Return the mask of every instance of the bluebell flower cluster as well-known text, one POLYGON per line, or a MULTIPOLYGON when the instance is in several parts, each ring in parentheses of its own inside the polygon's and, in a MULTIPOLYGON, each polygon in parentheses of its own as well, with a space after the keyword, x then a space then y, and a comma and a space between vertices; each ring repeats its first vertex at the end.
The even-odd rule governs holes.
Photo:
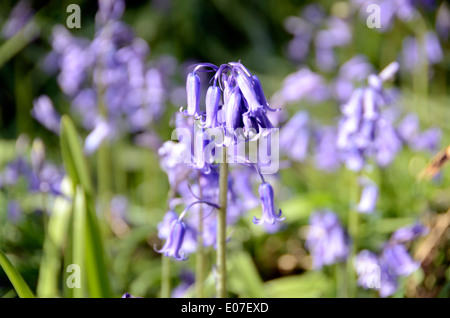
MULTIPOLYGON (((65 175, 64 169, 46 160, 45 155, 44 143, 39 139, 34 139, 29 158, 25 153, 28 144, 26 141, 21 145, 17 147, 17 157, 8 163, 0 173, 0 191, 6 191, 10 193, 12 189, 25 186, 30 194, 44 194, 49 196, 50 199, 58 196, 66 198, 61 188, 63 179, 65 175)), ((17 222, 22 214, 21 200, 11 197, 8 203, 7 213, 10 221, 17 222)), ((51 212, 47 210, 46 213, 51 212)))
POLYGON ((381 297, 388 297, 394 294, 398 288, 399 278, 409 276, 419 268, 420 264, 414 261, 408 252, 405 244, 411 242, 419 237, 428 233, 428 229, 419 222, 410 226, 404 227, 399 229, 393 233, 390 239, 383 247, 379 255, 367 250, 362 250, 355 259, 355 266, 358 277, 358 285, 366 289, 370 288, 378 290, 381 297))
POLYGON ((225 145, 229 147, 231 139, 235 142, 237 137, 234 134, 237 129, 242 129, 246 137, 258 135, 262 130, 274 128, 267 115, 267 111, 276 111, 280 110, 270 108, 263 91, 261 83, 258 77, 252 74, 239 62, 232 62, 218 66, 208 63, 201 63, 195 66, 194 70, 188 74, 186 82, 187 102, 187 109, 183 112, 187 115, 202 119, 201 126, 206 128, 225 127, 226 137, 225 145), (213 72, 212 80, 213 84, 207 90, 205 102, 205 111, 200 110, 200 94, 201 92, 199 72, 213 72))
MULTIPOLYGON (((125 7, 124 0, 114 0, 112 1, 99 1, 99 7, 96 17, 96 34, 92 40, 73 36, 65 27, 58 25, 53 28, 52 43, 53 50, 46 59, 44 66, 48 72, 58 72, 58 83, 61 89, 70 98, 72 111, 79 116, 84 127, 90 132, 85 144, 85 153, 92 154, 103 141, 116 139, 127 132, 139 137, 144 134, 149 134, 157 138, 151 127, 164 113, 170 92, 167 78, 175 70, 176 62, 173 57, 162 57, 156 61, 148 62, 150 49, 144 40, 135 36, 131 28, 120 20, 125 7)), ((46 96, 36 100, 33 116, 51 131, 58 131, 56 124, 57 117, 49 106, 50 102, 46 96)), ((159 143, 152 143, 156 147, 159 143)))
POLYGON ((344 19, 339 18, 335 16, 327 17, 323 8, 320 5, 312 4, 305 7, 300 16, 290 17, 285 21, 285 29, 294 36, 288 46, 288 56, 294 61, 299 62, 303 62, 309 54, 310 47, 315 48, 315 59, 317 67, 323 71, 330 71, 335 68, 337 64, 334 52, 335 48, 347 45, 352 39, 352 34, 349 23, 344 19))
POLYGON ((376 163, 381 166, 386 166, 392 161, 402 145, 393 125, 392 119, 382 111, 384 107, 390 104, 389 95, 383 90, 382 83, 392 78, 398 69, 398 63, 395 62, 390 64, 378 75, 371 74, 368 78, 368 86, 354 90, 348 102, 342 105, 341 110, 343 116, 339 123, 339 127, 337 144, 342 153, 346 165, 350 170, 359 171, 365 166, 367 159, 371 157, 375 159, 376 163))
MULTIPOLYGON (((259 78, 251 73, 239 62, 232 62, 218 66, 208 63, 195 64, 192 71, 188 73, 186 81, 187 107, 175 115, 175 126, 183 135, 178 137, 180 142, 166 141, 159 150, 161 166, 168 176, 171 192, 169 203, 170 209, 158 227, 158 236, 166 241, 160 252, 181 261, 197 249, 197 236, 201 235, 204 246, 216 246, 216 215, 213 211, 218 208, 219 194, 219 181, 218 164, 209 160, 205 155, 205 150, 211 141, 207 129, 219 129, 223 134, 223 140, 215 144, 217 148, 230 147, 250 139, 254 140, 262 136, 267 136, 274 127, 268 117, 267 112, 278 111, 269 107, 259 78), (200 104, 202 90, 200 76, 201 72, 214 73, 211 77, 211 85, 207 88, 204 109, 200 104), (203 232, 198 234, 199 209, 202 209, 203 232), (175 211, 177 205, 186 206, 179 216, 175 211), (194 140, 194 144, 186 143, 186 140, 194 140), (240 132, 246 137, 240 139, 240 132)), ((280 211, 276 211, 274 201, 274 189, 265 180, 257 164, 231 153, 232 161, 241 163, 235 169, 231 169, 228 178, 227 224, 234 224, 247 210, 252 209, 261 203, 262 211, 262 219, 253 218, 254 224, 266 224, 273 225, 284 219, 280 211), (254 194, 252 177, 256 171, 262 180, 258 188, 259 200, 254 194)))
POLYGON ((27 0, 19 0, 12 10, 7 20, 4 24, 1 33, 2 37, 8 39, 12 37, 18 33, 18 32, 23 30, 25 35, 32 35, 37 27, 34 23, 30 23, 31 20, 34 14, 34 10, 33 10, 29 1, 27 0))
POLYGON ((288 120, 278 117, 278 122, 284 122, 280 130, 280 151, 293 162, 305 162, 311 152, 315 167, 322 171, 331 172, 339 168, 343 162, 350 170, 361 171, 371 160, 379 166, 384 167, 390 164, 405 145, 415 151, 434 151, 438 149, 441 138, 441 130, 436 128, 420 131, 417 116, 411 113, 406 115, 400 120, 402 102, 393 89, 384 89, 381 84, 394 76, 399 66, 396 62, 392 63, 378 75, 373 74, 374 68, 363 55, 357 55, 342 65, 335 80, 328 83, 319 75, 306 69, 301 69, 297 72, 287 76, 281 88, 272 96, 271 101, 284 106, 291 104, 305 102, 314 104, 318 102, 331 101, 340 102, 342 115, 337 127, 323 125, 312 118, 307 110, 300 110, 288 120))
POLYGON ((313 268, 319 269, 326 265, 330 265, 338 262, 345 261, 348 256, 350 248, 350 239, 347 233, 341 224, 336 214, 330 210, 316 211, 310 216, 309 225, 310 225, 305 246, 310 251, 313 261, 313 268))
POLYGON ((443 51, 441 45, 437 36, 434 32, 430 31, 425 34, 423 41, 423 44, 419 43, 417 39, 411 36, 407 37, 403 40, 402 47, 401 63, 403 68, 411 72, 413 72, 419 68, 426 60, 429 66, 437 64, 443 60, 443 51))

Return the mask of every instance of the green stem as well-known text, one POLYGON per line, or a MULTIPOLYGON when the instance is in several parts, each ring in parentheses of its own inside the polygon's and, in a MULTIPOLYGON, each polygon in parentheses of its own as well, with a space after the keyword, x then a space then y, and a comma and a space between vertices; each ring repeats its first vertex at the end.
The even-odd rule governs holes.
POLYGON ((218 210, 217 221, 217 279, 216 290, 218 299, 227 297, 226 284, 226 217, 227 205, 228 183, 228 173, 227 152, 226 147, 223 147, 222 156, 222 162, 220 167, 219 188, 219 201, 220 209, 218 210))
POLYGON ((347 289, 346 272, 346 268, 345 263, 337 263, 333 266, 335 266, 336 287, 336 297, 339 298, 346 298, 347 296, 347 289))
MULTIPOLYGON (((198 226, 197 244, 196 261, 196 274, 195 289, 195 293, 197 298, 203 298, 203 286, 204 276, 205 260, 205 256, 203 244, 203 208, 201 204, 199 205, 198 226)), ((200 184, 200 180, 201 172, 198 173, 199 179, 198 177, 199 187, 199 198, 202 199, 202 189, 200 184)))
POLYGON ((171 264, 170 263, 170 258, 168 257, 162 256, 162 262, 161 266, 162 270, 161 273, 162 277, 160 297, 163 298, 170 298, 171 287, 170 280, 171 276, 170 271, 171 264))
POLYGON ((356 210, 357 199, 360 191, 358 182, 359 178, 359 175, 356 176, 355 190, 352 196, 351 200, 352 204, 349 210, 348 219, 348 231, 350 236, 352 240, 350 254, 347 260, 347 296, 351 298, 356 298, 356 273, 354 265, 354 262, 358 246, 359 216, 359 214, 356 210))

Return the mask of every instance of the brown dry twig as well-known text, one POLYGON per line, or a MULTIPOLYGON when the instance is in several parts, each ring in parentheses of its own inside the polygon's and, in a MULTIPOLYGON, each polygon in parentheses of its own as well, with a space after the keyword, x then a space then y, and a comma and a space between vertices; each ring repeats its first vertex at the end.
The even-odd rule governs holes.
POLYGON ((442 150, 432 158, 429 164, 422 170, 418 176, 418 180, 426 179, 428 180, 434 177, 450 159, 450 144, 448 147, 442 150))

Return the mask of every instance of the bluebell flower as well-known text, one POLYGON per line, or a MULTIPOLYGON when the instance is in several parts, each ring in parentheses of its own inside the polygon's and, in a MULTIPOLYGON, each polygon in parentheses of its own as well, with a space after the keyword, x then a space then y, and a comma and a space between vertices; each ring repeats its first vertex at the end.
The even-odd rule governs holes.
POLYGON ((168 257, 172 257, 177 260, 186 260, 187 258, 181 250, 186 230, 186 226, 184 222, 177 219, 172 221, 171 226, 170 233, 163 247, 159 250, 156 251, 165 255, 164 256, 168 257))
POLYGON ((367 250, 363 250, 359 252, 355 258, 354 267, 355 265, 355 270, 358 276, 357 283, 360 286, 366 289, 371 288, 379 289, 381 282, 381 269, 378 262, 378 256, 374 253, 367 250))
POLYGON ((161 57, 158 61, 146 62, 150 51, 148 45, 143 39, 136 37, 132 29, 120 20, 125 6, 125 0, 108 0, 99 2, 99 9, 96 16, 96 33, 94 39, 89 39, 72 36, 65 27, 59 25, 53 28, 52 44, 53 48, 52 57, 59 70, 58 83, 63 91, 71 100, 71 109, 80 116, 84 127, 90 132, 85 151, 88 155, 95 151, 102 141, 107 138, 111 140, 125 133, 140 134, 135 140, 142 143, 143 139, 154 141, 146 143, 151 147, 156 148, 160 143, 155 141, 156 135, 152 128, 152 124, 158 120, 166 109, 169 87, 167 78, 173 71, 175 64, 175 58, 161 57))
POLYGON ((315 55, 317 67, 324 71, 330 71, 336 64, 333 48, 346 45, 352 38, 351 30, 347 21, 336 16, 326 17, 324 10, 320 5, 313 4, 305 7, 300 16, 301 17, 288 17, 284 23, 286 31, 293 35, 293 39, 289 42, 287 52, 289 57, 296 62, 303 62, 309 54, 311 46, 315 48, 315 55))
POLYGON ((61 184, 65 174, 63 170, 55 165, 47 162, 42 165, 42 167, 38 170, 33 170, 28 177, 29 187, 30 192, 38 192, 51 194, 57 196, 63 196, 61 188, 61 184))
POLYGON ((255 196, 253 192, 252 175, 251 170, 247 169, 235 169, 231 172, 233 183, 232 190, 237 193, 241 200, 241 203, 245 210, 250 210, 256 208, 260 203, 259 199, 255 196))
POLYGON ((438 10, 436 17, 436 29, 437 33, 439 36, 443 41, 447 41, 450 33, 450 10, 448 5, 441 5, 438 10))
POLYGON ((198 75, 193 73, 189 73, 187 77, 186 83, 187 103, 187 114, 191 116, 195 116, 199 115, 200 109, 199 110, 200 104, 200 79, 198 75))
POLYGON ((172 226, 174 221, 178 218, 178 215, 172 210, 168 210, 163 219, 157 226, 158 233, 158 237, 161 239, 168 239, 172 230, 172 226))
POLYGON ((336 65, 336 61, 334 55, 333 48, 347 45, 352 40, 352 35, 350 27, 347 21, 343 19, 332 16, 326 22, 327 28, 318 31, 314 39, 314 42, 316 50, 316 63, 319 68, 324 71, 331 71, 336 65))
POLYGON ((331 127, 323 126, 314 131, 316 142, 314 150, 314 163, 316 168, 323 171, 330 172, 334 171, 339 168, 340 164, 340 159, 339 152, 336 145, 336 131, 335 127, 331 127))
POLYGON ((123 294, 121 298, 140 298, 142 297, 137 297, 132 295, 128 293, 124 293, 126 294, 123 294))
POLYGON ((409 226, 403 227, 395 231, 392 235, 390 239, 391 242, 401 243, 405 243, 410 242, 416 239, 421 236, 428 234, 429 231, 427 227, 420 223, 416 223, 414 224, 409 226))
POLYGON ((369 63, 364 55, 357 55, 352 58, 346 62, 340 67, 338 75, 334 83, 334 94, 337 99, 342 103, 349 99, 357 83, 362 83, 373 71, 373 66, 369 63))
POLYGON ((309 130, 310 129, 308 123, 310 118, 307 112, 303 111, 300 111, 292 117, 280 130, 280 149, 288 155, 290 159, 295 161, 302 162, 306 158, 308 149, 310 133, 309 130))
POLYGON ((182 298, 184 297, 186 292, 195 282, 195 276, 193 272, 191 271, 186 270, 182 270, 181 274, 179 276, 181 280, 179 284, 172 290, 171 295, 172 298, 182 298))
POLYGON ((392 244, 388 243, 383 249, 381 256, 382 261, 386 263, 389 271, 393 274, 399 276, 408 276, 412 273, 419 268, 419 264, 413 260, 406 249, 404 245, 400 244, 392 244))
POLYGON ((275 92, 271 100, 278 105, 283 106, 287 104, 300 102, 301 101, 306 100, 310 102, 320 102, 327 99, 330 94, 322 76, 305 67, 298 70, 297 72, 290 74, 285 78, 279 91, 275 92))
POLYGON ((43 95, 33 101, 34 106, 31 112, 32 116, 37 120, 45 127, 56 134, 59 134, 60 128, 60 124, 61 118, 54 108, 52 103, 49 97, 45 95, 43 95))
POLYGON ((441 142, 442 133, 439 128, 430 128, 427 130, 420 132, 419 129, 419 120, 417 114, 409 113, 401 120, 397 127, 397 131, 403 142, 407 144, 412 150, 417 151, 428 151, 432 152, 439 148, 440 140, 441 142))
POLYGON ((423 44, 418 42, 417 38, 411 37, 406 37, 403 41, 402 46, 402 67, 408 71, 412 72, 422 65, 425 58, 430 66, 438 63, 442 61, 443 57, 443 53, 441 45, 438 38, 434 32, 429 31, 425 34, 423 44))
POLYGON ((390 164, 402 146, 401 141, 395 129, 393 121, 387 112, 383 111, 382 107, 389 105, 391 101, 390 97, 382 87, 383 82, 391 79, 398 70, 398 63, 394 62, 387 66, 377 75, 373 74, 368 77, 368 85, 363 88, 356 88, 347 102, 341 106, 342 117, 339 122, 337 141, 338 148, 342 154, 342 158, 350 170, 359 171, 363 168, 369 158, 374 158, 379 166, 385 166, 390 164))
POLYGON ((236 129, 242 129, 247 138, 256 136, 260 133, 261 129, 274 128, 266 113, 269 111, 276 111, 280 110, 270 108, 264 95, 259 78, 252 74, 239 62, 231 62, 218 67, 209 63, 203 63, 196 65, 193 71, 188 74, 186 83, 187 99, 187 110, 183 111, 186 115, 198 118, 206 115, 206 119, 201 121, 202 127, 221 127, 225 128, 225 141, 222 145, 229 146, 231 141, 237 142, 235 134, 236 129), (207 90, 206 103, 206 112, 200 109, 200 91, 201 93, 200 81, 197 72, 214 72, 212 79, 213 83, 207 90), (224 92, 220 94, 219 87, 224 92), (222 96, 222 103, 219 102, 222 96))
POLYGON ((442 133, 441 129, 437 128, 431 128, 418 134, 409 140, 409 146, 415 151, 426 151, 433 152, 439 149, 440 142, 442 137, 442 133))
POLYGON ((281 217, 282 213, 281 210, 276 211, 274 205, 274 192, 272 187, 268 182, 263 182, 258 189, 259 194, 262 205, 262 218, 260 219, 253 217, 253 223, 257 224, 257 225, 261 224, 266 223, 273 225, 277 221, 281 221, 285 219, 285 217, 281 217))
POLYGON ((313 267, 319 269, 325 265, 330 265, 345 260, 348 256, 350 245, 350 239, 341 224, 336 214, 328 210, 313 213, 310 218, 309 222, 310 226, 307 237, 306 246, 310 252, 313 259, 313 267))
POLYGON ((95 19, 97 24, 101 25, 106 23, 106 22, 120 19, 124 11, 125 7, 125 0, 101 0, 103 1, 98 1, 99 9, 97 13, 95 19))
POLYGON ((99 119, 96 123, 95 127, 91 132, 86 138, 84 144, 84 152, 88 155, 89 155, 95 152, 100 146, 104 140, 111 136, 111 129, 107 122, 104 121, 99 119))
POLYGON ((358 205, 357 206, 357 211, 361 213, 371 213, 374 211, 376 204, 378 196, 378 186, 373 182, 368 179, 360 179, 361 184, 362 182, 363 187, 358 205))
POLYGON ((427 228, 419 223, 409 226, 401 228, 394 232, 389 240, 383 247, 381 253, 377 255, 367 250, 360 251, 355 260, 355 267, 358 277, 358 285, 366 289, 371 288, 378 290, 381 297, 388 297, 394 294, 398 287, 399 278, 409 276, 419 268, 420 264, 414 260, 408 252, 404 244, 410 242, 418 237, 427 233, 427 228))
POLYGON ((7 210, 7 214, 8 220, 12 222, 13 223, 17 223, 21 216, 22 216, 23 212, 18 201, 12 200, 8 202, 7 210))
MULTIPOLYGON (((2 36, 5 38, 10 38, 23 29, 29 22, 32 18, 34 13, 29 1, 25 0, 22 0, 17 2, 17 3, 13 8, 7 20, 4 24, 2 30, 2 36)), ((36 28, 36 25, 30 25, 26 31, 29 32, 31 28, 36 28)))
POLYGON ((3 186, 8 186, 15 185, 18 181, 21 176, 27 179, 31 176, 32 170, 30 166, 27 162, 24 157, 19 157, 7 164, 3 172, 2 180, 3 186))
POLYGON ((210 86, 207 91, 205 103, 206 109, 206 121, 202 122, 202 126, 208 128, 213 128, 218 126, 218 120, 217 115, 218 117, 219 106, 221 98, 221 92, 219 86, 210 86))

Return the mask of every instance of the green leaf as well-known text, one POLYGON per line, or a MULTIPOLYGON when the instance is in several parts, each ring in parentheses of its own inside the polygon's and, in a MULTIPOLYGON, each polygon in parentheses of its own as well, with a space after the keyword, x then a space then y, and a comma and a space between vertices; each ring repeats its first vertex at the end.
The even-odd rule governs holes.
POLYGON ((286 298, 310 298, 325 297, 333 287, 331 282, 321 271, 310 271, 300 275, 284 277, 276 279, 266 282, 264 288, 269 298, 277 298, 281 297, 286 298))
MULTIPOLYGON (((95 208, 95 203, 92 184, 86 159, 83 153, 82 146, 74 125, 70 118, 66 115, 63 115, 61 123, 61 133, 60 137, 61 149, 64 164, 67 172, 73 183, 73 187, 79 193, 78 186, 81 186, 84 199, 84 209, 83 232, 85 233, 84 244, 85 273, 90 297, 111 297, 110 287, 105 260, 105 255, 102 236, 99 225, 95 208)), ((71 220, 72 228, 73 232, 71 236, 72 243, 68 245, 72 248, 69 258, 80 253, 77 246, 80 242, 75 243, 75 237, 78 237, 73 225, 80 221, 78 207, 77 207, 71 220)), ((71 294, 71 290, 66 290, 66 294, 71 294)), ((79 224, 74 227, 79 228, 79 224)))
MULTIPOLYGON (((49 218, 46 234, 43 247, 43 254, 40 265, 39 272, 39 276, 37 288, 37 293, 38 297, 59 297, 58 284, 60 275, 62 252, 67 236, 68 225, 71 213, 71 208, 72 206, 66 198, 60 197, 56 197, 52 212, 49 218)), ((67 183, 68 179, 63 180, 63 184, 67 183)), ((72 193, 69 197, 73 197, 72 193)))
POLYGON ((85 295, 85 291, 87 290, 84 278, 85 277, 85 273, 86 239, 86 228, 87 230, 86 221, 87 212, 86 203, 86 199, 84 191, 82 187, 78 185, 76 191, 73 209, 72 238, 72 258, 73 264, 79 265, 81 272, 81 284, 80 288, 74 288, 73 293, 73 298, 83 298, 85 295))
POLYGON ((9 261, 5 254, 0 250, 0 265, 3 269, 14 287, 19 297, 24 298, 34 298, 34 296, 27 284, 22 277, 9 261))
POLYGON ((86 159, 83 153, 82 146, 75 127, 70 118, 66 115, 63 115, 61 122, 61 132, 60 139, 63 161, 67 172, 75 186, 81 184, 87 193, 92 194, 93 189, 87 164, 86 159))
POLYGON ((91 297, 111 297, 110 285, 105 260, 105 254, 103 244, 102 234, 100 230, 95 209, 95 205, 91 197, 86 193, 87 215, 86 216, 86 230, 85 228, 86 236, 86 271, 89 290, 91 297))
POLYGON ((230 255, 229 268, 230 275, 228 275, 229 285, 230 290, 242 297, 247 298, 262 298, 266 297, 264 289, 263 282, 251 257, 246 251, 235 251, 230 255))

